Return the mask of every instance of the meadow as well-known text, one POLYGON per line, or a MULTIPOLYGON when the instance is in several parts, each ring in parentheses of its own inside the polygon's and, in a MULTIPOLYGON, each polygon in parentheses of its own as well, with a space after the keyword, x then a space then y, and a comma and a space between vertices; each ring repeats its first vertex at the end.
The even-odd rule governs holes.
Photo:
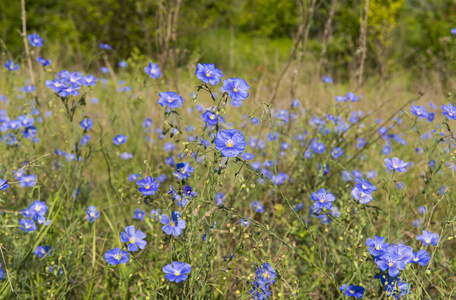
POLYGON ((3 51, 0 78, 0 299, 262 299, 451 299, 456 296, 456 208, 454 187, 456 166, 456 104, 454 91, 434 81, 408 80, 401 72, 386 80, 372 75, 360 87, 352 77, 340 83, 330 74, 315 78, 316 63, 306 58, 302 72, 292 60, 289 72, 281 74, 280 58, 292 45, 292 41, 277 42, 286 50, 273 52, 252 49, 247 42, 237 41, 249 54, 245 57, 220 51, 219 56, 236 57, 236 67, 226 71, 214 61, 202 61, 194 54, 185 65, 161 70, 156 58, 136 52, 122 60, 111 57, 113 45, 101 44, 80 64, 64 65, 40 54, 48 45, 37 32, 27 35, 29 52, 17 58, 3 51))

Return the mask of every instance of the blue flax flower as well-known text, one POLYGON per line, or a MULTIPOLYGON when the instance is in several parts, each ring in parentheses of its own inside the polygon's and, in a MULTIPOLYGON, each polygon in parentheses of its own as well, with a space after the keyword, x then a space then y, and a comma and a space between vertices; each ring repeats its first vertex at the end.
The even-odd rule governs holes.
POLYGON ((245 137, 236 129, 228 129, 226 130, 222 130, 217 133, 217 136, 214 142, 217 150, 221 152, 222 157, 236 157, 243 152, 247 144, 245 141, 245 137))
POLYGON ((35 33, 28 35, 28 38, 29 42, 32 47, 42 47, 43 45, 43 41, 41 37, 36 33, 35 33))
POLYGON ((176 169, 174 173, 174 176, 178 178, 180 180, 185 180, 189 178, 191 173, 194 172, 194 168, 187 162, 183 162, 185 163, 179 163, 176 165, 176 169))
POLYGON ((135 208, 137 209, 134 212, 133 219, 140 220, 144 220, 145 215, 145 211, 141 211, 139 208, 135 208))
POLYGON ((182 262, 173 261, 171 264, 168 264, 163 267, 162 270, 165 274, 165 278, 169 280, 170 282, 174 282, 178 283, 184 281, 188 278, 188 274, 191 272, 191 268, 190 264, 182 262))
POLYGON ((408 168, 408 163, 401 160, 399 158, 393 157, 392 159, 388 158, 386 158, 384 159, 385 165, 388 170, 394 170, 398 172, 406 172, 407 166, 408 168))
POLYGON ((117 136, 113 138, 113 142, 115 146, 116 145, 125 144, 128 138, 127 136, 123 135, 117 135, 117 136))
POLYGON ((170 219, 166 214, 162 214, 161 218, 160 220, 163 225, 162 229, 167 235, 171 235, 178 236, 182 234, 182 230, 186 228, 186 221, 180 218, 180 213, 175 211, 173 211, 170 219))
POLYGON ((440 238, 439 234, 430 232, 428 231, 422 231, 422 235, 417 236, 417 240, 421 241, 424 245, 429 245, 436 246, 438 243, 440 238))
POLYGON ((159 98, 158 102, 162 107, 168 106, 171 109, 179 108, 183 103, 183 100, 181 96, 174 92, 160 92, 159 94, 160 100, 159 98))
POLYGON ((236 77, 237 78, 229 78, 223 82, 223 88, 234 101, 242 101, 246 99, 249 95, 249 91, 250 87, 246 82, 244 79, 240 79, 236 77))
POLYGON ((369 246, 368 250, 370 254, 374 256, 378 256, 383 252, 384 252, 390 247, 389 243, 385 243, 385 238, 383 237, 374 236, 374 239, 371 238, 367 238, 366 242, 366 246, 369 246))
POLYGON ((454 106, 450 103, 447 104, 449 105, 442 105, 441 109, 443 110, 442 114, 450 119, 455 120, 456 120, 456 106, 454 106))
POLYGON ((19 70, 19 65, 16 63, 15 65, 13 61, 9 60, 7 60, 6 64, 5 62, 5 67, 10 71, 15 71, 19 70))
POLYGON ((422 106, 411 105, 411 111, 412 113, 420 118, 427 118, 429 113, 427 112, 426 107, 422 106))
POLYGON ((89 130, 92 128, 93 124, 93 123, 90 119, 86 118, 84 119, 80 122, 80 126, 82 129, 89 130))
POLYGON ((157 190, 158 192, 159 184, 153 177, 149 176, 136 182, 137 185, 140 186, 139 191, 140 192, 145 196, 149 196, 154 195, 157 190))
POLYGON ((92 223, 97 219, 99 218, 100 214, 100 212, 96 210, 96 207, 94 206, 89 206, 87 210, 86 211, 87 214, 86 219, 91 223, 92 223))
POLYGON ((37 230, 37 227, 34 221, 30 219, 21 219, 19 222, 19 224, 23 227, 19 227, 19 229, 26 232, 27 233, 32 232, 37 230))
POLYGON ((149 75, 152 79, 156 79, 161 77, 161 73, 158 64, 155 64, 151 62, 149 62, 149 65, 145 67, 144 68, 145 73, 149 75))
POLYGON ((418 263, 422 266, 424 266, 430 262, 431 258, 429 254, 426 250, 422 249, 417 252, 413 252, 414 257, 413 258, 411 261, 411 263, 418 263))
POLYGON ((44 257, 46 255, 51 255, 51 249, 53 249, 49 246, 37 246, 37 247, 34 252, 34 254, 38 256, 40 258, 44 257))
POLYGON ((329 210, 332 206, 332 202, 335 201, 335 196, 331 193, 327 193, 326 189, 322 188, 316 194, 314 191, 311 195, 311 199, 316 202, 313 205, 316 210, 319 210, 324 208, 329 210))
POLYGON ((115 248, 108 251, 104 254, 104 257, 107 263, 111 265, 115 265, 128 262, 129 260, 129 253, 119 248, 115 248))
POLYGON ((215 64, 203 64, 197 63, 197 68, 195 73, 197 78, 203 82, 205 83, 209 83, 214 86, 218 84, 223 76, 224 76, 220 69, 215 68, 215 64))
POLYGON ((344 291, 344 295, 348 297, 350 297, 352 296, 359 299, 363 297, 365 289, 363 287, 359 286, 351 285, 347 286, 347 284, 343 284, 339 289, 340 291, 344 291))
POLYGON ((253 201, 251 205, 254 210, 258 213, 264 213, 264 208, 262 204, 258 201, 253 201))
POLYGON ((201 116, 203 120, 203 121, 212 126, 216 126, 218 122, 219 123, 224 123, 224 121, 223 117, 208 110, 206 110, 201 116))
POLYGON ((377 266, 378 266, 381 271, 385 271, 388 270, 388 275, 392 277, 396 277, 400 274, 399 270, 404 270, 406 265, 406 264, 402 259, 401 260, 402 256, 401 254, 397 252, 397 249, 391 247, 387 249, 387 251, 382 253, 376 261, 377 266))
POLYGON ((138 247, 140 249, 144 249, 147 244, 147 242, 143 239, 147 236, 140 230, 135 231, 135 227, 136 226, 132 225, 125 228, 125 232, 121 232, 121 234, 120 238, 122 243, 129 243, 127 249, 132 252, 138 251, 138 247))

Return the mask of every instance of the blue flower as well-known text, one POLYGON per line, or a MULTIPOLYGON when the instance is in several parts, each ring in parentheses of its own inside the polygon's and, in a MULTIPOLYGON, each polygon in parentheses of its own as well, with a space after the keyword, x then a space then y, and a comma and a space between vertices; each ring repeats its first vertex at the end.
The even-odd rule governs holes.
POLYGON ((185 163, 179 163, 176 165, 176 169, 174 173, 173 172, 174 176, 180 180, 185 180, 189 178, 191 173, 194 172, 194 168, 187 162, 183 162, 185 163))
POLYGON ((87 119, 83 119, 80 123, 81 128, 83 128, 85 130, 90 130, 92 128, 93 124, 93 123, 90 119, 86 118, 87 119))
POLYGON ((193 191, 192 187, 191 187, 187 185, 185 186, 184 186, 183 190, 185 197, 192 198, 196 196, 197 194, 197 193, 193 191))
POLYGON ((456 34, 456 28, 452 28, 450 31, 451 34, 456 34))
POLYGON ((362 204, 366 204, 373 200, 373 198, 371 194, 364 191, 356 186, 352 189, 351 193, 352 197, 356 200, 360 202, 362 204))
POLYGON ((223 117, 208 110, 206 110, 201 116, 203 120, 203 121, 212 126, 216 126, 218 122, 219 123, 224 123, 224 121, 223 117))
POLYGON ((0 190, 6 190, 9 186, 9 185, 8 181, 0 178, 0 190))
POLYGON ((39 217, 44 217, 48 210, 48 206, 44 202, 37 200, 36 200, 29 206, 28 210, 31 218, 35 220, 39 217))
POLYGON ((191 272, 191 268, 190 264, 182 262, 173 261, 171 264, 168 264, 163 267, 162 270, 165 274, 165 278, 169 280, 170 282, 174 282, 178 283, 184 281, 188 278, 188 274, 191 272))
POLYGON ((128 138, 127 136, 123 135, 117 135, 117 136, 113 138, 113 142, 115 146, 116 145, 125 144, 128 138))
POLYGON ((422 106, 411 105, 411 113, 412 113, 417 116, 421 118, 427 118, 429 113, 427 112, 426 107, 422 106))
POLYGON ((33 125, 34 124, 34 120, 33 117, 23 115, 19 115, 21 116, 18 116, 17 121, 19 121, 21 125, 21 126, 25 127, 29 127, 33 125))
POLYGON ((406 172, 407 166, 408 168, 408 163, 401 160, 399 158, 393 157, 392 159, 388 158, 386 158, 384 159, 385 165, 388 170, 394 170, 398 172, 406 172))
POLYGON ((331 193, 327 193, 326 189, 322 188, 317 193, 313 192, 311 195, 311 199, 316 202, 313 205, 316 210, 319 210, 323 208, 328 209, 332 208, 332 202, 335 201, 335 196, 331 193))
POLYGON ((357 178, 355 179, 356 187, 364 192, 369 194, 375 191, 376 191, 376 187, 368 181, 365 179, 357 178))
POLYGON ((119 67, 124 68, 128 66, 128 63, 125 61, 119 61, 118 64, 119 67))
POLYGON ((358 102, 359 98, 353 93, 349 92, 350 93, 346 93, 346 98, 352 102, 358 102))
POLYGON ((180 218, 180 213, 176 211, 173 211, 171 215, 171 220, 166 214, 162 214, 160 221, 164 225, 162 228, 163 232, 167 234, 167 235, 171 235, 178 236, 182 234, 182 230, 186 228, 186 221, 180 218))
POLYGON ((450 103, 447 104, 449 105, 442 105, 441 109, 443 110, 442 114, 450 119, 455 120, 456 120, 456 106, 454 106, 450 103))
POLYGON ((351 285, 347 286, 347 284, 343 284, 339 289, 340 291, 344 291, 344 295, 348 297, 350 297, 352 296, 359 299, 363 297, 365 289, 363 287, 359 286, 351 285))
POLYGON ((23 227, 19 227, 19 229, 26 232, 27 233, 32 232, 37 230, 37 227, 34 221, 29 219, 21 219, 19 222, 19 224, 23 227))
POLYGON ((269 285, 274 283, 277 276, 277 275, 273 267, 268 263, 263 263, 263 264, 257 267, 256 274, 257 280, 260 284, 264 285, 268 284, 269 285))
POLYGON ((348 99, 344 96, 336 96, 335 99, 337 102, 346 102, 347 100, 348 99))
POLYGON ((86 219, 91 223, 95 222, 95 220, 99 218, 100 214, 100 212, 96 210, 96 207, 94 206, 89 206, 87 210, 86 211, 87 214, 86 219))
POLYGON ((225 129, 227 130, 222 130, 218 132, 216 138, 214 142, 217 150, 221 152, 222 157, 236 157, 243 152, 247 144, 245 141, 245 137, 236 129, 225 129))
POLYGON ((131 159, 133 158, 133 154, 126 152, 124 152, 120 154, 120 158, 121 158, 125 160, 131 159))
POLYGON ((104 257, 107 263, 111 265, 115 265, 128 262, 129 260, 129 253, 119 248, 115 248, 108 251, 104 254, 104 257))
POLYGON ((7 60, 6 64, 5 62, 5 67, 10 71, 15 71, 19 70, 19 65, 16 63, 15 65, 12 60, 7 60))
POLYGON ((143 127, 148 128, 152 127, 153 123, 152 119, 148 118, 146 118, 143 123, 143 127))
POLYGON ((343 152, 342 148, 341 147, 337 147, 333 149, 331 153, 334 158, 336 159, 342 156, 343 152))
POLYGON ((381 253, 376 263, 379 268, 382 272, 388 270, 388 275, 392 277, 396 277, 400 274, 399 270, 404 270, 406 265, 406 264, 402 259, 402 255, 397 252, 397 249, 390 247, 386 251, 381 253))
POLYGON ((144 68, 145 73, 149 75, 152 79, 156 79, 161 77, 161 73, 158 64, 155 64, 151 62, 149 62, 149 65, 145 67, 144 68))
POLYGON ((244 79, 240 79, 238 77, 234 78, 229 78, 223 82, 223 88, 225 92, 227 92, 231 99, 235 101, 242 101, 246 99, 249 95, 249 92, 246 91, 250 89, 250 86, 246 83, 244 79))
POLYGON ((41 64, 44 67, 48 66, 50 64, 50 60, 49 59, 47 60, 43 59, 45 58, 39 57, 37 58, 37 62, 41 64))
POLYGON ((195 73, 197 78, 203 82, 205 83, 209 83, 214 86, 218 84, 223 76, 224 76, 220 69, 215 68, 215 64, 203 64, 197 63, 197 68, 195 73))
POLYGON ((159 209, 155 210, 151 210, 151 211, 150 215, 151 219, 156 221, 160 220, 161 216, 161 210, 159 209))
POLYGON ((138 251, 138 247, 140 249, 144 249, 147 244, 147 242, 143 239, 147 236, 140 230, 135 231, 135 227, 136 226, 132 225, 125 228, 125 232, 121 232, 121 234, 120 238, 122 243, 129 243, 127 249, 132 252, 138 251))
POLYGON ((111 46, 107 44, 100 43, 99 46, 99 48, 106 50, 112 50, 112 46, 111 46))
POLYGON ((417 238, 417 240, 421 241, 424 245, 429 245, 436 246, 438 243, 440 238, 439 234, 430 232, 428 231, 422 231, 422 235, 418 235, 417 238))
POLYGON ((215 201, 216 205, 223 205, 224 203, 224 194, 222 193, 217 193, 215 197, 215 201))
POLYGON ((140 186, 139 191, 140 192, 145 196, 149 196, 154 195, 157 190, 158 192, 159 184, 153 177, 149 176, 147 176, 147 177, 136 182, 137 185, 140 186))
POLYGON ((418 263, 422 266, 424 266, 430 262, 431 258, 429 254, 426 250, 422 249, 417 252, 413 252, 414 257, 411 262, 412 263, 418 263))
POLYGON ((2 264, 0 262, 0 280, 2 280, 4 278, 5 274, 2 267, 1 268, 2 264))
POLYGON ((264 208, 262 204, 261 205, 259 201, 253 201, 251 205, 254 210, 258 213, 264 213, 264 208))
POLYGON ((32 47, 42 47, 43 45, 43 41, 41 37, 36 33, 35 33, 28 35, 28 38, 29 42, 32 47))
POLYGON ((172 109, 178 108, 183 104, 183 100, 181 96, 174 92, 160 92, 159 95, 160 99, 158 101, 159 104, 163 107, 167 106, 172 109))
POLYGON ((80 146, 85 146, 90 140, 91 137, 88 135, 84 135, 81 139, 80 144, 82 145, 80 146))
POLYGON ((134 212, 133 219, 140 220, 144 220, 145 215, 145 211, 141 211, 139 208, 135 208, 137 209, 134 212))
POLYGON ((366 246, 369 246, 368 250, 371 255, 376 256, 380 255, 381 253, 386 251, 389 247, 389 243, 385 243, 385 238, 383 237, 374 236, 374 239, 370 238, 367 238, 366 242, 366 246))
POLYGON ((51 255, 52 249, 50 246, 37 246, 37 247, 34 252, 34 254, 38 256, 40 258, 44 257, 46 255, 51 255))
POLYGON ((327 76, 323 76, 322 81, 324 83, 333 83, 333 79, 331 77, 327 76))

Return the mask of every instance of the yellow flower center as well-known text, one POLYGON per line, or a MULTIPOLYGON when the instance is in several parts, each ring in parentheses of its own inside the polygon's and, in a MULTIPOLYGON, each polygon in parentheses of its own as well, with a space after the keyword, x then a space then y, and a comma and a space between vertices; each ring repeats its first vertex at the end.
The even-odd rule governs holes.
POLYGON ((210 77, 211 75, 211 73, 210 72, 206 72, 206 77, 210 77))
POLYGON ((233 89, 234 92, 237 92, 238 90, 235 86, 233 89))
POLYGON ((212 120, 214 120, 216 118, 215 115, 211 115, 209 118, 212 120))
POLYGON ((94 213, 90 213, 90 217, 94 217, 94 213))
POLYGON ((121 258, 121 254, 119 253, 117 254, 116 255, 115 253, 114 258, 119 261, 121 258))
POLYGON ((133 244, 134 243, 136 242, 135 238, 133 237, 132 236, 129 240, 129 242, 133 244))
POLYGON ((180 274, 180 271, 175 271, 174 274, 176 276, 180 276, 181 272, 180 274))
POLYGON ((150 185, 148 184, 146 184, 145 187, 145 189, 150 189, 150 185))
POLYGON ((393 267, 395 265, 391 262, 389 262, 388 265, 389 267, 393 267))
POLYGON ((173 100, 171 97, 168 97, 168 101, 170 104, 173 100))
POLYGON ((431 242, 430 238, 429 240, 428 238, 426 241, 427 244, 430 244, 431 242))
POLYGON ((231 139, 227 141, 226 146, 229 147, 233 147, 234 143, 231 139))
POLYGON ((377 250, 380 250, 382 248, 380 247, 382 246, 379 245, 375 246, 376 251, 377 250))

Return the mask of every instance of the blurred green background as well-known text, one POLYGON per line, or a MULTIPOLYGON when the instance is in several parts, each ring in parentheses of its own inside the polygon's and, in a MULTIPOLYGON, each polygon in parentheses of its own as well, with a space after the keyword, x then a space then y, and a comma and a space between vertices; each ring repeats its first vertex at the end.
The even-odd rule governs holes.
MULTIPOLYGON (((237 0, 229 1, 207 0, 34 0, 26 2, 29 33, 36 31, 43 37, 46 44, 40 55, 51 57, 62 65, 77 64, 90 65, 100 43, 107 43, 113 46, 112 56, 119 60, 126 59, 134 53, 140 53, 157 60, 167 49, 171 49, 172 66, 185 66, 197 60, 203 62, 215 62, 224 69, 245 71, 246 63, 252 70, 278 72, 280 64, 287 61, 292 48, 298 25, 298 12, 307 13, 313 0, 237 0), (168 44, 164 45, 167 34, 175 35, 168 44), (303 9, 299 9, 301 2, 303 9)), ((386 78, 396 72, 407 71, 411 79, 432 76, 444 83, 453 75, 455 38, 451 36, 450 29, 456 26, 456 0, 370 0, 367 36, 366 76, 376 75, 386 78)), ((356 75, 360 59, 360 23, 363 17, 365 0, 317 0, 309 31, 305 60, 310 63, 320 60, 325 26, 331 7, 335 6, 335 14, 327 35, 327 50, 321 62, 322 74, 327 73, 342 81, 356 75)), ((2 52, 10 58, 17 57, 24 51, 20 34, 21 26, 21 2, 17 0, 0 0, 0 33, 2 52)))

